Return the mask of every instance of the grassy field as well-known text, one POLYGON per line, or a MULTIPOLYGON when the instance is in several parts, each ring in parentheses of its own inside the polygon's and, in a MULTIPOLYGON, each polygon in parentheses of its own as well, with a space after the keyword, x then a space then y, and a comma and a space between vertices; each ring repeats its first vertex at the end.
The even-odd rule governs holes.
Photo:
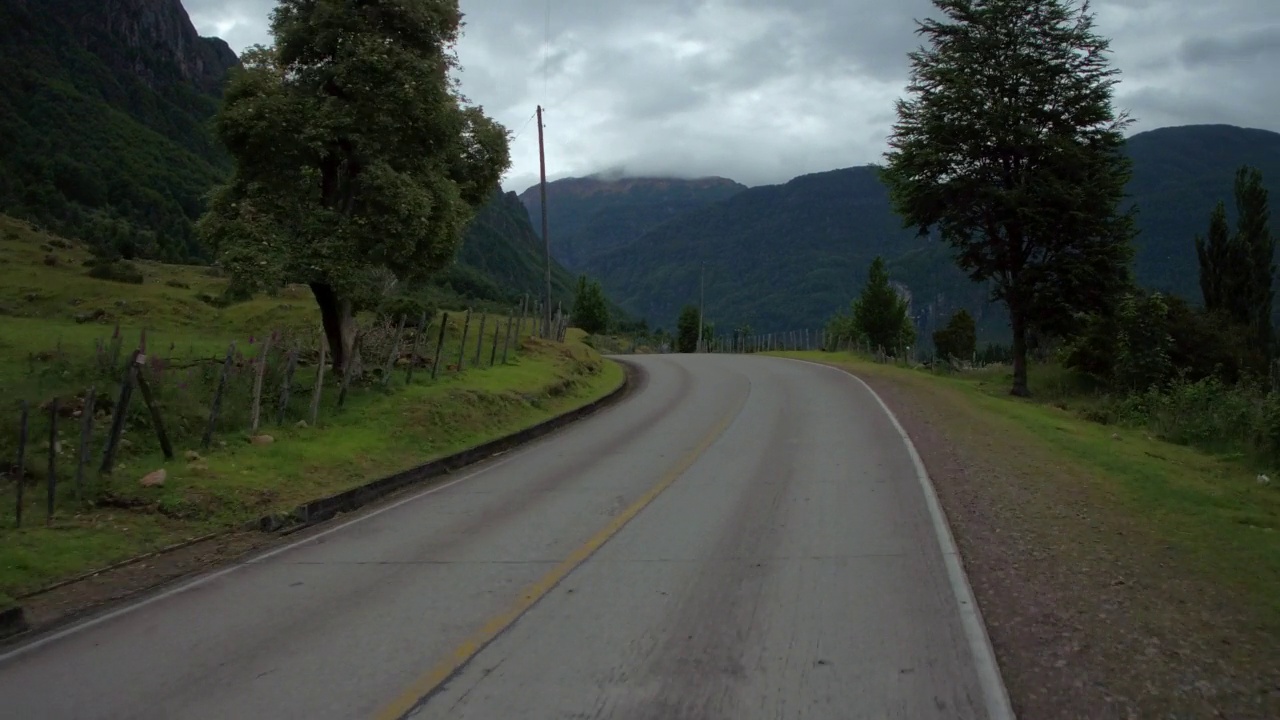
POLYGON ((842 366, 864 376, 877 375, 960 400, 971 410, 975 422, 988 429, 997 445, 1031 444, 1054 462, 1054 472, 1085 479, 1080 491, 1094 494, 1098 502, 1118 507, 1135 522, 1192 561, 1190 570, 1247 595, 1265 614, 1273 631, 1280 630, 1280 487, 1258 483, 1257 475, 1268 470, 1238 456, 1215 455, 1155 439, 1143 430, 1106 426, 1083 419, 1067 400, 1075 395, 1070 379, 1051 370, 1048 377, 1037 378, 1038 367, 1031 368, 1033 378, 1045 391, 1035 401, 1010 398, 1008 369, 989 369, 969 374, 943 375, 880 364, 850 356, 814 352, 783 355, 842 366))
MULTIPOLYGON (((412 333, 405 336, 388 385, 380 383, 381 368, 392 356, 394 326, 361 318, 371 340, 361 347, 370 376, 353 387, 343 408, 337 408, 338 378, 328 377, 317 424, 307 423, 319 343, 319 315, 307 289, 291 286, 278 295, 219 308, 200 298, 218 296, 227 282, 208 269, 137 262, 146 279, 138 286, 87 277, 85 251, 0 215, 0 435, 0 595, 0 604, 66 577, 180 541, 223 530, 516 431, 600 397, 622 384, 622 368, 604 360, 573 330, 563 345, 529 337, 533 322, 526 325, 502 364, 507 318, 474 314, 463 350, 463 313, 450 311, 437 380, 430 377, 441 318, 436 316, 411 357, 412 333), (103 402, 114 400, 125 360, 145 332, 149 364, 145 370, 178 457, 164 461, 147 411, 135 393, 118 458, 111 474, 93 478, 80 498, 71 483, 81 419, 72 416, 59 420, 56 512, 47 526, 45 512, 49 417, 40 407, 55 395, 73 406, 92 384, 103 402), (33 407, 27 462, 23 528, 14 528, 13 473, 19 400, 33 407), (224 354, 233 340, 238 348, 213 445, 207 450, 199 446, 224 354), (255 370, 268 335, 277 338, 266 363, 261 431, 272 436, 269 444, 251 444, 248 417, 255 370), (297 351, 298 366, 282 423, 276 417, 288 349, 297 351), (167 473, 162 486, 142 487, 139 479, 162 467, 167 473), (122 347, 114 363, 104 356, 118 327, 122 347), (406 382, 407 363, 418 364, 412 384, 406 382)), ((111 416, 101 411, 93 423, 92 470, 97 468, 111 416)))

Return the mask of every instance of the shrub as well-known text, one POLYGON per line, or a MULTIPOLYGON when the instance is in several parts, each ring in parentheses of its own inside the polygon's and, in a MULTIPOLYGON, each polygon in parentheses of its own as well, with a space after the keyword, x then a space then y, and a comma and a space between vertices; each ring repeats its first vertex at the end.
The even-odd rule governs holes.
POLYGON ((436 308, 433 303, 421 298, 410 295, 395 295, 383 299, 377 309, 378 320, 390 324, 397 323, 401 316, 406 317, 406 327, 413 327, 417 325, 422 314, 426 311, 429 323, 436 313, 436 308))
POLYGON ((145 281, 143 274, 133 263, 123 260, 112 261, 95 263, 90 269, 87 274, 91 277, 98 279, 129 284, 141 284, 145 281))

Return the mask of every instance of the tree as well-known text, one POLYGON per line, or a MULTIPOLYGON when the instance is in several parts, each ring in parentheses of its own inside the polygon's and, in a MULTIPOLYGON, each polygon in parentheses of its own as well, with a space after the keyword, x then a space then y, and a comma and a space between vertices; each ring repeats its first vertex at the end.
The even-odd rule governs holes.
POLYGON ((699 334, 699 312, 697 306, 691 305, 686 305, 681 310, 677 323, 676 352, 691 353, 696 352, 699 334))
POLYGON ((932 337, 934 342, 936 354, 941 358, 954 359, 968 359, 973 358, 976 352, 976 323, 973 317, 963 308, 953 314, 944 328, 934 332, 932 337))
POLYGON ((1249 312, 1247 322, 1256 352, 1269 361, 1272 356, 1272 318, 1275 241, 1270 232, 1269 221, 1268 192, 1262 184, 1261 172, 1254 168, 1240 167, 1235 180, 1235 195, 1237 207, 1237 235, 1239 244, 1243 246, 1249 258, 1249 278, 1247 297, 1249 312))
POLYGON ((1195 243, 1199 264, 1201 290, 1206 310, 1213 312, 1221 312, 1231 317, 1237 322, 1245 322, 1249 310, 1240 304, 1241 286, 1246 283, 1248 259, 1231 236, 1226 215, 1225 204, 1219 201, 1211 213, 1207 237, 1195 236, 1195 243))
POLYGON ((1134 236, 1132 212, 1117 211, 1130 173, 1122 133, 1129 120, 1111 108, 1115 71, 1107 67, 1108 42, 1093 32, 1094 18, 1087 5, 1068 0, 933 0, 944 19, 920 22, 918 31, 929 43, 911 54, 910 99, 900 99, 884 175, 895 210, 924 236, 934 227, 956 252, 956 263, 976 282, 993 281, 993 297, 1008 307, 1013 343, 1013 395, 1027 395, 1028 332, 1062 336, 1076 331, 1083 316, 1109 305, 1129 286, 1130 239, 1134 236))
POLYGON ((1247 329, 1248 345, 1264 365, 1272 354, 1271 312, 1274 296, 1273 287, 1275 242, 1269 230, 1268 194, 1259 171, 1246 166, 1237 171, 1234 188, 1237 211, 1237 229, 1234 235, 1229 230, 1224 203, 1219 202, 1211 214, 1207 237, 1195 236, 1195 243, 1200 269, 1200 283, 1206 310, 1227 318, 1232 323, 1247 329))
POLYGON ((589 334, 597 334, 605 332, 609 323, 609 313, 606 299, 599 282, 590 281, 585 275, 580 274, 574 300, 572 314, 574 324, 589 334))
POLYGON ((868 279, 859 296, 852 304, 851 329, 858 337, 866 339, 873 349, 880 348, 891 354, 896 354, 914 341, 914 327, 909 316, 907 303, 890 284, 883 258, 876 257, 869 268, 868 279))
POLYGON ((462 17, 455 0, 351 3, 340 0, 281 0, 270 18, 275 47, 249 49, 229 84, 214 128, 236 162, 232 179, 216 191, 198 229, 234 276, 263 287, 297 281, 309 285, 319 306, 336 369, 350 362, 356 331, 354 312, 372 305, 376 274, 388 270, 401 280, 420 279, 447 266, 454 257, 465 224, 488 197, 509 165, 508 132, 461 96, 451 72, 458 67, 454 49, 462 17))

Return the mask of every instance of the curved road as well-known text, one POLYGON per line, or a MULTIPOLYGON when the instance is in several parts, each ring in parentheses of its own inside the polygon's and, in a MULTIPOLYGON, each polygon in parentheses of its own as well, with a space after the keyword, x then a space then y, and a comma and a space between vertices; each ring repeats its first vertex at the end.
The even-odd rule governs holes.
POLYGON ((932 496, 895 422, 860 381, 829 368, 764 356, 636 356, 647 377, 624 401, 580 423, 468 471, 449 484, 396 501, 271 552, 0 655, 0 718, 364 718, 704 720, 1009 717, 999 677, 945 532, 937 532, 932 496))

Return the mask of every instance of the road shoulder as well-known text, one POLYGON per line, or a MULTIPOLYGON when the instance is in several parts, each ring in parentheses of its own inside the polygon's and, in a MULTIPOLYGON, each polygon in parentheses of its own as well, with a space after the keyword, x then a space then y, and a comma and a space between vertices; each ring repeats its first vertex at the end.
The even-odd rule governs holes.
MULTIPOLYGON (((0 647, 24 643, 33 637, 130 603, 197 575, 248 560, 275 547, 299 541, 312 532, 320 532, 332 522, 349 520, 352 513, 368 512, 454 479, 458 471, 478 465, 495 456, 539 439, 624 399, 645 384, 644 374, 634 364, 608 359, 619 371, 617 382, 558 397, 558 402, 547 404, 547 413, 531 426, 507 428, 479 445, 443 456, 427 458, 423 464, 399 474, 406 474, 435 465, 444 465, 446 472, 422 473, 423 477, 397 485, 391 492, 371 493, 345 503, 339 511, 325 516, 322 521, 284 527, 232 530, 142 555, 19 599, 24 623, 13 625, 14 635, 0 640, 0 647)), ((371 478, 368 487, 380 482, 371 478)))
POLYGON ((1212 579, 1189 569, 1188 559, 1123 504, 1114 502, 1105 478, 1058 453, 1010 419, 976 406, 968 395, 924 374, 854 363, 846 367, 867 382, 893 410, 920 452, 946 513, 987 626, 1016 714, 1025 718, 1235 717, 1263 718, 1280 716, 1280 679, 1276 646, 1255 608, 1212 579))

